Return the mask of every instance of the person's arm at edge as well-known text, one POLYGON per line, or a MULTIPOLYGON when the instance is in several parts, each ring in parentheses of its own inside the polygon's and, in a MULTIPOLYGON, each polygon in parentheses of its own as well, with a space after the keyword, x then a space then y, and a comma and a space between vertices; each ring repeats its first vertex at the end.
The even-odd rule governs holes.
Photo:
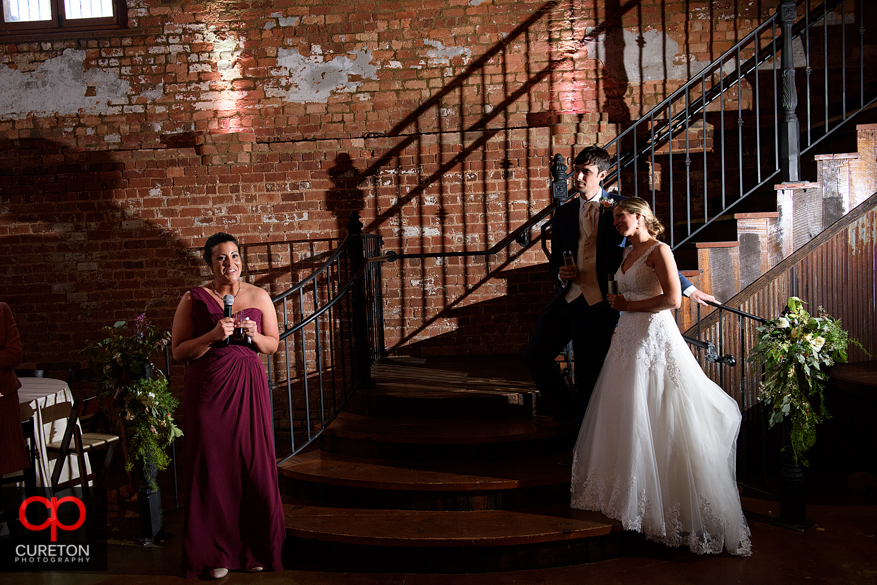
POLYGON ((698 289, 680 272, 678 272, 680 284, 682 291, 682 295, 687 297, 691 300, 705 306, 710 302, 718 304, 718 302, 715 297, 698 289))
POLYGON ((0 310, 3 314, 4 324, 6 332, 6 344, 0 351, 0 368, 11 370, 21 364, 23 358, 23 354, 20 334, 15 323, 11 310, 4 302, 0 310))

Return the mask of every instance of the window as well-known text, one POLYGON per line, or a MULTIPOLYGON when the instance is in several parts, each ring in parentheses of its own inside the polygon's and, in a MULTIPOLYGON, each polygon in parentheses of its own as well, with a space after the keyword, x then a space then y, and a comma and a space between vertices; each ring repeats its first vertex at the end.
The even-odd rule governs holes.
POLYGON ((7 34, 38 32, 49 32, 61 30, 94 30, 118 28, 124 27, 127 19, 127 9, 125 0, 1 0, 3 8, 3 19, 0 25, 0 32, 7 34))

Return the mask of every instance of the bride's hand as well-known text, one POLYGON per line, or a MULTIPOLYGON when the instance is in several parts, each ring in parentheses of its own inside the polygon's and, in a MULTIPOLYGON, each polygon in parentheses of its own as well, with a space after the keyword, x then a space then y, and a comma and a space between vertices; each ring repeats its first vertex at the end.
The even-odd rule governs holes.
POLYGON ((611 307, 615 310, 619 311, 623 311, 627 310, 628 303, 624 296, 619 294, 608 294, 607 299, 611 307))

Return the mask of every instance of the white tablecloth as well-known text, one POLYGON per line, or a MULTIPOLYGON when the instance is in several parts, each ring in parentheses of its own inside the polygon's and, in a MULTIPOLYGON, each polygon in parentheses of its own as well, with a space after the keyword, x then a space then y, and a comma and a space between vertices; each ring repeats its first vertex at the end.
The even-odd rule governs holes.
MULTIPOLYGON (((26 378, 20 378, 22 386, 18 391, 22 421, 33 417, 35 425, 36 455, 36 478, 37 486, 51 486, 51 477, 56 461, 56 453, 51 453, 51 460, 46 448, 46 444, 62 440, 73 403, 73 398, 67 383, 61 380, 49 378, 26 378)), ((74 453, 70 457, 61 474, 59 482, 63 482, 80 477, 77 457, 74 453)), ((90 464, 86 459, 86 469, 90 473, 90 464)))

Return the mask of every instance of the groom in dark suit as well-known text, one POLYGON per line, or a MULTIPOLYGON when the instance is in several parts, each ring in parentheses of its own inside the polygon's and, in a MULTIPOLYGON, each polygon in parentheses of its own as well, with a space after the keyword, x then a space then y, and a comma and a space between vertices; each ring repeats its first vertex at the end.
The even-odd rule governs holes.
MULTIPOLYGON (((555 211, 551 232, 551 254, 549 265, 552 280, 558 285, 547 306, 540 316, 523 356, 540 393, 542 403, 540 412, 551 415, 553 422, 562 425, 581 421, 609 347, 619 315, 606 300, 608 275, 614 275, 621 262, 626 241, 613 226, 612 205, 624 197, 604 191, 600 184, 606 175, 611 163, 610 155, 601 147, 593 146, 582 150, 575 158, 573 176, 578 197, 572 197, 555 211), (569 389, 555 364, 555 359, 571 339, 575 354, 575 396, 569 389), (564 253, 568 253, 575 265, 564 262, 564 253)), ((692 286, 680 273, 680 280, 684 294, 702 304, 715 299, 692 286)))

